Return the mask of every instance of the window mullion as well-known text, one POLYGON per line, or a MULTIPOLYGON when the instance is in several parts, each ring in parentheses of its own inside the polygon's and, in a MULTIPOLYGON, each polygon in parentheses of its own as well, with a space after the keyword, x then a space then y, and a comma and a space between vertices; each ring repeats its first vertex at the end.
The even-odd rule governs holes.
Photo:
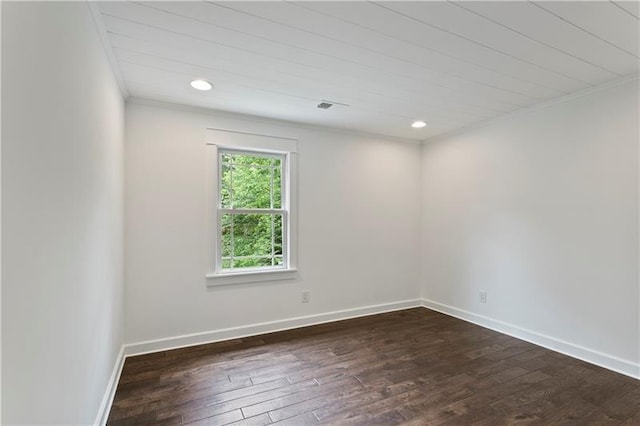
POLYGON ((229 177, 230 175, 229 194, 229 205, 232 209, 234 206, 234 197, 233 174, 235 167, 233 161, 233 156, 230 160, 229 177))
POLYGON ((289 172, 290 162, 290 154, 288 154, 282 159, 280 172, 281 176, 281 208, 283 209, 282 220, 283 220, 282 227, 282 247, 283 265, 286 269, 290 267, 289 256, 289 239, 290 225, 288 212, 290 208, 289 199, 290 195, 288 192, 290 188, 289 182, 290 178, 289 172))
POLYGON ((284 214, 286 211, 286 209, 260 209, 234 208, 236 209, 221 208, 219 210, 221 214, 284 214))
MULTIPOLYGON (((271 215, 271 266, 275 266, 275 215, 271 215)), ((275 160, 271 160, 270 177, 270 206, 272 210, 274 207, 274 166, 275 160)))
POLYGON ((231 220, 230 233, 230 268, 233 269, 234 265, 235 247, 235 243, 234 222, 234 218, 232 214, 230 218, 231 220))

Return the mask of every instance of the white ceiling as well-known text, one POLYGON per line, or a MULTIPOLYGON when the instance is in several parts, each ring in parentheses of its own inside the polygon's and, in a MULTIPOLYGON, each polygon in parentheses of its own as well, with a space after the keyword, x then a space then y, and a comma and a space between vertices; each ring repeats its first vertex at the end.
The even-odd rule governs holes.
POLYGON ((124 84, 131 96, 172 102, 307 123, 332 126, 420 140, 638 72, 639 68, 639 3, 622 1, 494 2, 100 2, 100 14, 124 84), (204 78, 216 84, 211 92, 197 92, 188 85, 193 78, 204 78), (323 99, 348 104, 323 111, 315 106, 323 99), (430 126, 417 130, 409 126, 414 119, 426 120, 430 126))

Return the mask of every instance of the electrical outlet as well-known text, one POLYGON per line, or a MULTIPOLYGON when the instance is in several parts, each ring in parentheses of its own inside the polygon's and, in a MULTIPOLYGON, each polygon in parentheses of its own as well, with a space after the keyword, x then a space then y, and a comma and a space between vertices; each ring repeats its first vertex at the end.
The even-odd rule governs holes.
POLYGON ((309 303, 310 299, 310 291, 306 290, 301 292, 301 302, 304 303, 309 303))
POLYGON ((487 292, 483 291, 482 290, 479 294, 479 299, 480 303, 487 303, 487 292))

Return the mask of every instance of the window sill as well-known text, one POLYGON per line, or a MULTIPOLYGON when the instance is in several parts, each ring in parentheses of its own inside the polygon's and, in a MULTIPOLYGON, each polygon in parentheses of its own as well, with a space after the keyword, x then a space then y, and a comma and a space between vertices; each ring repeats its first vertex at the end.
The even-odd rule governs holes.
POLYGON ((221 274, 206 274, 207 286, 211 287, 238 284, 263 282, 295 279, 297 276, 297 269, 293 268, 289 269, 285 269, 260 271, 253 271, 237 272, 221 274))

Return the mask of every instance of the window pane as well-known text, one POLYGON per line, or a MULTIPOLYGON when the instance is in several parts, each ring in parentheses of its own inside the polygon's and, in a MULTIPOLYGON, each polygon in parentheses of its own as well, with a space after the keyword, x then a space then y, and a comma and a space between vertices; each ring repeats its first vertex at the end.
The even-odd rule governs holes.
POLYGON ((282 250, 283 242, 283 215, 279 214, 223 214, 221 218, 222 236, 222 269, 231 269, 265 267, 270 267, 283 265, 283 254, 282 250))
POLYGON ((223 163, 231 164, 232 162, 232 154, 223 152, 222 154, 221 152, 221 159, 223 163))
POLYGON ((274 238, 273 242, 274 246, 274 255, 282 255, 283 253, 282 247, 283 243, 283 227, 282 229, 283 221, 281 215, 278 217, 273 216, 274 238))
MULTIPOLYGON (((220 196, 221 208, 231 208, 232 204, 231 196, 232 180, 232 176, 233 172, 231 164, 223 162, 221 166, 220 196)), ((226 155, 223 155, 223 159, 226 155)))
POLYGON ((274 159, 273 176, 273 208, 278 209, 282 207, 281 202, 282 178, 282 159, 274 159))
POLYGON ((274 156, 244 154, 238 153, 222 152, 220 158, 221 175, 220 196, 222 208, 243 208, 247 209, 260 208, 281 208, 281 179, 282 159, 274 156))
POLYGON ((234 165, 233 180, 233 208, 271 208, 271 204, 270 200, 271 194, 271 169, 268 167, 258 167, 251 165, 238 165, 234 165))
MULTIPOLYGON (((223 215, 221 219, 221 254, 223 259, 230 258, 233 252, 232 241, 232 235, 233 231, 232 224, 232 215, 223 215)), ((223 268, 225 268, 223 261, 223 268)))

